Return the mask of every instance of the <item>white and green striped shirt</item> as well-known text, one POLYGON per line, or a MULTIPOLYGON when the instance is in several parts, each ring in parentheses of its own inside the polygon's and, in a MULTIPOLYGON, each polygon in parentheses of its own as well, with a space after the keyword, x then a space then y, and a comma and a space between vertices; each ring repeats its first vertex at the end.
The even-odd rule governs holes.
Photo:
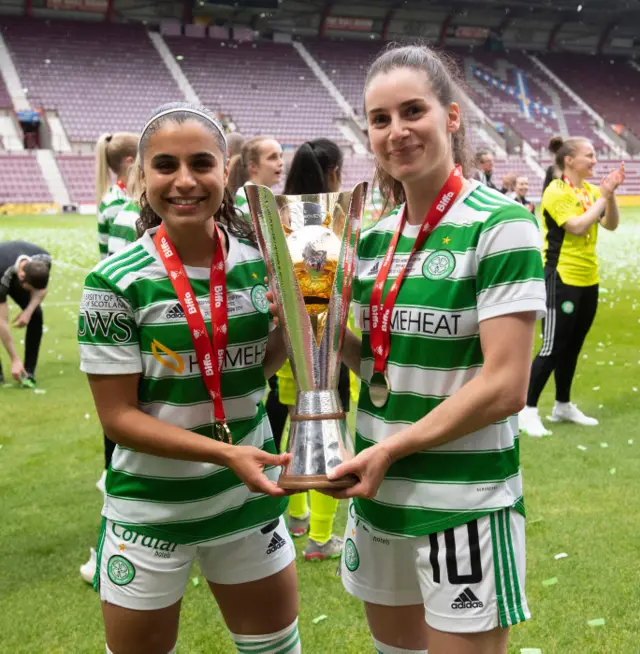
POLYGON ((134 242, 137 238, 136 224, 140 214, 140 206, 134 201, 128 201, 120 210, 110 226, 108 244, 108 254, 109 256, 121 250, 129 244, 134 242))
POLYGON ((244 219, 251 222, 252 220, 248 203, 245 192, 244 187, 240 187, 236 193, 235 200, 235 204, 236 208, 240 211, 244 219))
POLYGON ((98 221, 98 239, 100 258, 105 259, 108 255, 108 244, 111 224, 119 212, 129 200, 126 194, 118 184, 113 184, 108 190, 103 197, 98 210, 97 223, 98 221))
MULTIPOLYGON (((392 392, 386 405, 379 409, 371 403, 367 386, 374 370, 369 334, 370 295, 379 269, 400 219, 402 206, 364 232, 359 244, 356 278, 354 282, 354 310, 363 333, 361 375, 362 385, 357 415, 356 450, 361 451, 414 424, 481 372, 483 360, 478 328, 481 321, 503 315, 534 310, 539 318, 545 314, 545 293, 538 227, 534 217, 524 207, 473 181, 470 190, 465 190, 411 261, 398 296, 391 323, 391 346, 387 369, 392 392)), ((391 466, 374 500, 354 499, 356 514, 375 529, 397 536, 420 536, 458 526, 495 510, 512 506, 524 513, 520 468, 517 420, 515 416, 448 443, 401 459, 391 466)), ((383 297, 406 262, 420 227, 406 224, 397 246, 383 297)))
MULTIPOLYGON (((89 374, 140 375, 138 398, 140 410, 160 420, 207 437, 213 436, 212 404, 202 379, 185 316, 151 237, 156 230, 149 230, 142 238, 100 264, 87 276, 80 312, 79 331, 81 370, 89 374)), ((107 477, 103 516, 145 535, 181 543, 231 540, 273 520, 284 512, 288 501, 251 492, 230 469, 210 463, 172 460, 117 446, 107 477)), ((225 411, 234 444, 251 445, 275 454, 275 447, 265 410, 261 402, 265 389, 263 362, 270 325, 264 280, 267 271, 257 249, 229 234, 229 249, 226 265, 228 300, 228 343, 221 383, 225 411)), ((210 331, 209 269, 184 266, 210 331)), ((279 471, 270 468, 266 475, 275 480, 279 471)))

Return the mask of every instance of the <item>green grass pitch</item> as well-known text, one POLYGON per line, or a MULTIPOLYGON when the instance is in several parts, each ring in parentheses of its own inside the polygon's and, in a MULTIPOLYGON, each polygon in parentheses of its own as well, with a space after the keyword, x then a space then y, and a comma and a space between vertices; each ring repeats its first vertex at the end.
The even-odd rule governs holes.
MULTIPOLYGON (((600 419, 600 427, 554 426, 552 438, 521 440, 527 510, 527 592, 534 619, 512 630, 510 652, 539 647, 544 654, 625 653, 639 652, 640 614, 639 552, 640 516, 640 391, 640 209, 624 209, 620 229, 614 234, 600 232, 602 291, 597 319, 585 346, 574 387, 574 399, 586 413, 600 419), (606 625, 591 628, 586 621, 604 617, 606 625), (544 586, 543 581, 557 576, 557 584, 544 586), (553 557, 563 551, 568 557, 558 560, 553 557)), ((101 497, 95 487, 102 465, 102 435, 85 377, 79 372, 76 339, 76 316, 84 275, 97 261, 95 219, 88 215, 0 217, 0 240, 25 239, 48 248, 56 259, 44 311, 46 327, 38 370, 39 394, 7 384, 0 389, 0 652, 64 654, 104 652, 104 638, 98 597, 77 572, 97 538, 101 497)), ((299 557, 300 631, 305 654, 373 652, 361 604, 344 592, 336 573, 337 562, 308 563, 299 557), (313 619, 322 614, 328 617, 314 625, 313 619)), ((235 651, 205 583, 189 584, 183 604, 178 651, 192 654, 235 651)), ((549 385, 540 404, 543 417, 551 411, 553 384, 549 385)), ((335 532, 344 530, 346 507, 340 506, 335 532)), ((10 372, 6 353, 1 351, 6 376, 10 372)), ((14 329, 17 344, 24 334, 14 329)))

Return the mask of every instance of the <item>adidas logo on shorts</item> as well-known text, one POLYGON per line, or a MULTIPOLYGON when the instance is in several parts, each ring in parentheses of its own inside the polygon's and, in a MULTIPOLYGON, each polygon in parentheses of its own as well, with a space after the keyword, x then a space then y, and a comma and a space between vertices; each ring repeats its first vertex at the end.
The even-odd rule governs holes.
POLYGON ((460 609, 481 608, 485 605, 476 596, 470 588, 466 588, 453 602, 450 607, 453 609, 460 609))
POLYGON ((275 552, 286 545, 286 540, 283 538, 276 532, 273 536, 266 551, 267 556, 275 552))
POLYGON ((169 320, 175 320, 184 319, 185 315, 180 303, 176 303, 176 304, 167 310, 165 314, 165 318, 169 320))

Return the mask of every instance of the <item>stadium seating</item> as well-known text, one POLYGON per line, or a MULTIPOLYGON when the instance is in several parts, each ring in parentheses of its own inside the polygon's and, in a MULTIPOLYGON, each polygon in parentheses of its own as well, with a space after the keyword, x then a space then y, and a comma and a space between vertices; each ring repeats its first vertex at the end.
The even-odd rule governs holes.
POLYGON ((310 138, 322 136, 344 143, 345 139, 335 123, 342 118, 342 110, 291 45, 266 42, 242 43, 209 39, 165 36, 165 40, 176 57, 184 57, 178 62, 203 104, 216 112, 229 115, 239 130, 248 135, 269 134, 286 144, 297 145, 310 138))
POLYGON ((606 150, 608 146, 596 132, 591 118, 565 91, 539 70, 526 54, 512 51, 505 53, 490 53, 481 49, 470 51, 453 51, 464 71, 466 84, 474 91, 473 98, 480 107, 494 122, 507 124, 535 149, 541 152, 545 150, 551 137, 563 133, 555 113, 561 108, 569 134, 581 134, 591 139, 598 151, 606 150), (526 94, 525 98, 530 110, 530 118, 524 115, 519 96, 521 90, 516 78, 516 72, 521 72, 526 94), (494 85, 493 81, 505 84, 506 88, 494 85), (534 110, 534 103, 545 110, 534 110), (515 96, 510 90, 515 88, 515 96))
POLYGON ((626 58, 610 56, 586 56, 573 53, 551 53, 539 55, 540 60, 610 124, 623 124, 640 138, 640 72, 631 67, 626 58), (593 83, 597 78, 597 84, 593 83))
POLYGON ((10 154, 0 154, 0 178, 2 182, 0 186, 0 204, 17 202, 21 203, 44 202, 51 202, 52 198, 37 161, 34 153, 29 151, 10 154))
POLYGON ((95 200, 94 156, 87 156, 58 154, 56 158, 57 163, 69 192, 70 198, 73 203, 82 204, 92 204, 95 200))
POLYGON ((164 102, 182 99, 183 96, 141 25, 93 23, 87 22, 28 20, 3 16, 1 28, 24 87, 28 89, 28 98, 47 109, 57 109, 70 141, 95 141, 101 133, 116 131, 140 131, 151 111, 164 102))

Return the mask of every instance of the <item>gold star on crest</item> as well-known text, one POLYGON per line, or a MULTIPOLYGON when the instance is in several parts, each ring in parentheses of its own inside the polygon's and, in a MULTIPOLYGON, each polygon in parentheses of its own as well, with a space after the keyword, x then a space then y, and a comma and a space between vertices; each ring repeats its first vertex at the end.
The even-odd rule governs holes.
POLYGON ((444 237, 443 240, 443 245, 448 245, 450 243, 451 239, 448 237, 444 237))
POLYGON ((124 544, 120 544, 119 547, 120 551, 123 552, 124 552, 126 548, 124 544))
POLYGON ((258 275, 256 273, 252 273, 252 275, 254 279, 258 279, 258 275))

